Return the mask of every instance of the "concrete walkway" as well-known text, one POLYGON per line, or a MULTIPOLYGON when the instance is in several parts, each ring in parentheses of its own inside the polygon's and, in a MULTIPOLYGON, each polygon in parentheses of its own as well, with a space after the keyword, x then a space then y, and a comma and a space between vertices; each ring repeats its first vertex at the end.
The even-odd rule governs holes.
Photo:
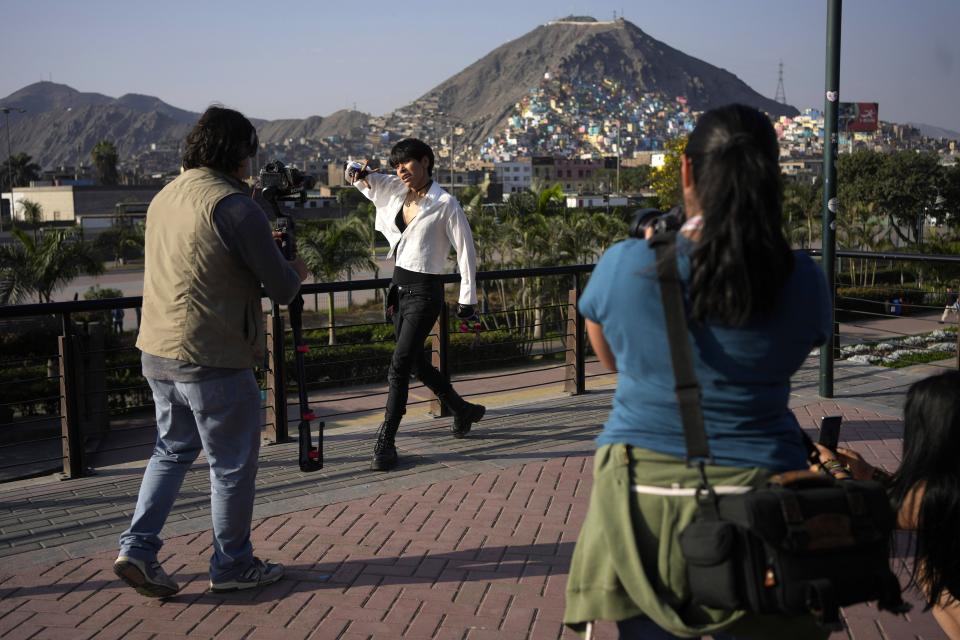
MULTIPOLYGON (((138 462, 99 469, 96 476, 63 482, 44 478, 0 485, 0 638, 125 638, 136 639, 211 638, 345 638, 574 638, 561 625, 567 567, 590 495, 593 440, 610 408, 611 377, 590 379, 590 393, 577 397, 514 392, 507 404, 494 406, 467 440, 449 437, 450 419, 416 418, 403 425, 398 442, 402 463, 398 470, 383 475, 366 471, 376 419, 357 420, 328 432, 326 467, 317 474, 303 474, 296 468, 294 442, 263 449, 253 535, 257 555, 287 564, 287 578, 265 589, 234 595, 216 595, 205 591, 210 549, 207 470, 200 463, 191 470, 166 530, 161 562, 185 587, 176 597, 162 601, 144 599, 115 579, 111 570, 117 536, 128 525, 144 463, 138 462)), ((796 377, 791 405, 804 427, 814 432, 820 415, 844 414, 843 439, 871 462, 893 470, 898 463, 902 430, 899 408, 907 385, 929 372, 915 368, 896 370, 838 363, 835 400, 817 397, 817 361, 812 358, 796 377)), ((844 611, 847 630, 835 638, 873 639, 944 638, 932 617, 918 608, 901 619, 862 604, 844 611)), ((598 638, 616 638, 615 627, 604 624, 598 638)))

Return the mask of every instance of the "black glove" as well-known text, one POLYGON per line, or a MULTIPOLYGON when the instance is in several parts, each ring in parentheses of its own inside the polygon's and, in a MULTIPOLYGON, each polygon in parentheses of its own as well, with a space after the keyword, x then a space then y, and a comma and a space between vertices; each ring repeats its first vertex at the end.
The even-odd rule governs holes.
POLYGON ((349 161, 344 164, 344 176, 347 183, 352 185, 355 182, 366 178, 370 171, 365 162, 363 163, 355 161, 349 161))
POLYGON ((465 320, 472 318, 476 315, 474 305, 466 304, 457 304, 456 314, 457 318, 465 320))

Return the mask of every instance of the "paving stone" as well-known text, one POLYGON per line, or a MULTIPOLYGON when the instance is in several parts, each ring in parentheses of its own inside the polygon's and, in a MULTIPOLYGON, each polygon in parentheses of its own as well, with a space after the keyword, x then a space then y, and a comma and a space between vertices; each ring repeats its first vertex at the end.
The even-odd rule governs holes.
MULTIPOLYGON (((110 568, 119 531, 126 527, 143 469, 105 469, 96 476, 58 483, 34 484, 20 491, 0 485, 0 532, 18 520, 39 523, 56 519, 62 524, 40 534, 44 544, 59 537, 60 547, 36 550, 36 541, 17 540, 0 551, 0 620, 40 637, 55 637, 41 616, 58 615, 71 637, 128 638, 240 637, 297 639, 310 637, 459 638, 574 638, 562 625, 563 597, 570 554, 587 507, 592 480, 592 441, 609 409, 611 393, 607 391, 490 412, 472 438, 457 442, 448 436, 449 419, 406 424, 399 444, 403 464, 396 474, 370 474, 365 467, 373 431, 329 432, 327 466, 316 474, 301 474, 294 463, 295 442, 264 448, 252 540, 256 550, 288 565, 287 579, 270 587, 221 598, 206 592, 206 563, 210 552, 207 468, 198 462, 188 474, 183 493, 165 532, 163 563, 185 587, 168 602, 147 601, 114 579, 110 568), (68 525, 81 519, 76 528, 90 538, 80 541, 68 525), (550 429, 552 446, 543 447, 543 430, 550 429)), ((875 462, 895 468, 902 432, 895 403, 902 402, 903 377, 871 367, 838 367, 838 391, 843 380, 854 382, 869 398, 818 398, 816 364, 808 362, 798 374, 792 405, 802 425, 815 435, 820 416, 833 412, 845 415, 844 440, 875 462)), ((908 622, 860 605, 846 610, 847 638, 897 638, 909 628, 917 637, 940 638, 931 615, 914 613, 908 622)), ((615 627, 605 622, 598 637, 615 638, 615 627)))

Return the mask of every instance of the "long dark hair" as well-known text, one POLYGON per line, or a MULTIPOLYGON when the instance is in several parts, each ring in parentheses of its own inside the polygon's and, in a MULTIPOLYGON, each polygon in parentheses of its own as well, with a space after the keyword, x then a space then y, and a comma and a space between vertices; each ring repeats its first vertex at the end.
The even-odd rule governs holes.
POLYGON ((908 391, 904 411, 904 430, 902 462, 894 477, 892 495, 899 509, 911 508, 912 491, 922 488, 923 494, 912 540, 915 556, 911 579, 913 585, 920 587, 926 597, 928 609, 939 601, 945 589, 953 599, 960 599, 960 488, 960 371, 949 371, 914 383, 908 391))
POLYGON ((185 169, 208 167, 224 173, 233 173, 248 158, 255 154, 259 144, 256 130, 247 118, 237 111, 216 105, 206 110, 186 138, 186 147, 182 160, 185 169))
POLYGON ((742 326, 754 315, 772 309, 793 267, 793 255, 781 228, 782 206, 782 186, 777 138, 768 117, 753 108, 735 104, 708 111, 701 116, 687 143, 685 153, 692 163, 694 188, 703 211, 703 225, 699 241, 692 255, 691 297, 693 318, 700 321, 710 320, 733 326, 742 326))

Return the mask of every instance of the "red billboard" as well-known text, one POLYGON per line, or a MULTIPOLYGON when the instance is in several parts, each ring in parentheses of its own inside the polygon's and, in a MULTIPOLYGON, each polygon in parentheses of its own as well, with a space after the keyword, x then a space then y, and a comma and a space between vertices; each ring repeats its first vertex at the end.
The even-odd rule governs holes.
POLYGON ((860 102, 841 102, 839 105, 839 127, 841 131, 854 132, 876 132, 879 126, 878 103, 860 102))

